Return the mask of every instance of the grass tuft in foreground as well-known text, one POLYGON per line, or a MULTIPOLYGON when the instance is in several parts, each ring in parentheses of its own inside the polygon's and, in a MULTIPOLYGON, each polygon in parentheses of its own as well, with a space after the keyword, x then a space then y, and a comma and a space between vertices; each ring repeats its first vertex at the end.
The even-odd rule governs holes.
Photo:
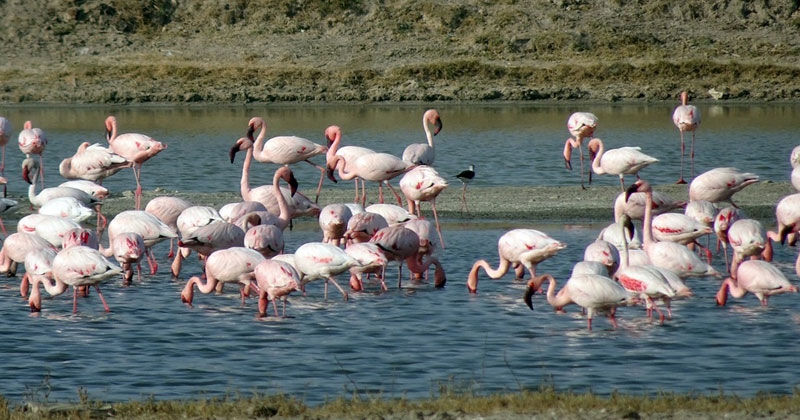
POLYGON ((541 415, 550 416, 579 416, 583 418, 637 418, 656 415, 660 418, 711 418, 734 415, 738 417, 781 417, 800 412, 800 388, 787 395, 773 395, 761 393, 747 398, 726 394, 722 391, 715 395, 662 393, 650 396, 623 395, 616 393, 606 397, 586 393, 580 394, 558 391, 549 385, 539 389, 492 395, 475 395, 469 391, 462 392, 445 389, 439 396, 417 401, 400 398, 385 399, 378 397, 363 398, 356 394, 349 398, 341 397, 316 407, 309 407, 292 397, 281 394, 244 396, 238 395, 191 400, 158 401, 154 398, 113 404, 90 400, 84 391, 78 391, 79 401, 71 404, 28 404, 24 406, 14 406, 0 396, 0 419, 83 419, 112 417, 116 419, 255 418, 285 418, 322 419, 337 418, 341 419, 401 417, 428 418, 436 417, 455 418, 470 416, 508 417, 541 415))

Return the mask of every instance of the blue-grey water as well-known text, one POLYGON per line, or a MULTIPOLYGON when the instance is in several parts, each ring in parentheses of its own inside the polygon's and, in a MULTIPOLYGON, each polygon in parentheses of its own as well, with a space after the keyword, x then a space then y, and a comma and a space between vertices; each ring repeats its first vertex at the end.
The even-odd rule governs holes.
MULTIPOLYGON (((569 244, 567 249, 538 267, 563 281, 603 225, 539 223, 532 219, 497 228, 475 228, 481 224, 456 224, 444 233, 447 249, 439 252, 449 280, 444 290, 404 282, 406 287, 383 293, 354 293, 347 303, 334 291, 324 301, 321 282, 309 284, 307 296, 291 295, 287 318, 257 320, 255 299, 241 308, 237 294, 196 295, 194 309, 181 304, 179 293, 188 276, 199 274, 200 266, 193 258, 183 267, 181 282, 169 279, 166 242, 156 246, 161 272, 125 288, 118 280, 101 286, 112 312, 104 313, 96 293, 79 301, 79 313, 73 316, 71 292, 43 302, 43 312, 32 316, 18 290, 18 278, 0 280, 1 393, 13 401, 76 401, 80 389, 95 398, 112 401, 147 398, 182 399, 229 393, 286 393, 313 405, 344 395, 421 398, 437 395, 441 387, 487 393, 514 391, 550 384, 561 390, 598 393, 719 392, 752 395, 760 391, 790 394, 799 383, 800 367, 794 354, 800 346, 800 295, 776 296, 763 308, 751 294, 720 309, 714 302, 719 280, 688 279, 696 297, 673 303, 674 317, 661 325, 646 319, 643 307, 621 308, 618 329, 612 329, 606 318, 597 318, 591 333, 576 306, 568 307, 568 314, 555 314, 539 294, 532 312, 522 303, 523 284, 513 282, 511 274, 493 282, 482 273, 477 296, 468 293, 464 284, 471 264, 480 257, 497 264, 497 240, 509 227, 535 227, 569 244)), ((223 108, 34 107, 0 107, 18 131, 27 118, 46 131, 50 140, 44 158, 48 186, 61 182, 56 165, 83 141, 103 142, 103 120, 110 112, 117 116, 121 132, 143 132, 169 144, 167 150, 145 164, 142 177, 145 189, 198 192, 238 191, 241 163, 229 164, 226 150, 245 133, 248 118, 257 114, 266 118, 271 135, 297 134, 323 143, 322 131, 330 124, 342 125, 346 142, 398 154, 410 142, 424 142, 421 124, 422 106, 237 107, 223 108)), ((436 139, 438 171, 454 174, 474 162, 478 173, 474 185, 577 185, 578 173, 565 170, 561 157, 569 113, 582 109, 596 113, 601 121, 596 134, 609 148, 634 144, 663 161, 642 171, 653 183, 673 183, 678 177, 679 136, 670 119, 672 104, 659 105, 511 106, 439 106, 445 128, 436 139)), ((776 182, 789 180, 788 154, 800 140, 796 135, 800 105, 700 105, 704 120, 696 138, 696 172, 719 166, 735 166, 776 182)), ((16 147, 16 130, 5 155, 9 195, 20 196, 27 190, 18 173, 22 155, 16 147)), ((797 249, 778 246, 774 261, 794 284, 800 283, 793 269, 797 249)), ((286 252, 322 237, 315 228, 286 231, 286 252)), ((113 192, 133 189, 133 177, 126 170, 103 183, 113 192)), ((306 164, 297 169, 298 177, 311 185, 319 174, 306 164)), ((273 168, 267 165, 251 182, 269 183, 273 168)), ((615 185, 615 177, 596 177, 600 185, 615 185)), ((716 268, 725 269, 720 253, 714 259, 716 268)), ((387 278, 396 280, 397 268, 392 265, 387 278)))

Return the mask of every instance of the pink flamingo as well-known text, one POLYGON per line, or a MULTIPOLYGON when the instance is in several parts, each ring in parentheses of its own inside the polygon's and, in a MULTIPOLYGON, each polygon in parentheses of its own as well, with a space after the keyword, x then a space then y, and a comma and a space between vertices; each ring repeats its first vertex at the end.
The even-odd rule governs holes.
POLYGON ((777 226, 775 231, 769 231, 767 234, 769 239, 773 241, 778 241, 783 245, 789 237, 789 246, 794 246, 797 237, 796 233, 800 230, 800 193, 796 193, 784 197, 778 202, 775 209, 776 221, 777 226))
POLYGON ((477 293, 479 269, 483 268, 487 275, 493 279, 499 279, 508 272, 512 265, 522 265, 528 270, 532 278, 536 278, 536 266, 543 261, 555 255, 560 251, 566 248, 566 243, 559 241, 540 231, 532 229, 513 229, 502 235, 498 241, 498 251, 500 262, 497 269, 493 269, 486 260, 481 259, 474 263, 469 273, 467 281, 467 287, 470 293, 477 293))
POLYGON ((355 243, 368 242, 377 231, 383 228, 388 227, 388 223, 382 215, 368 211, 354 215, 348 220, 347 229, 345 233, 345 238, 348 243, 355 243))
POLYGON ((42 155, 46 147, 48 141, 44 132, 39 128, 33 128, 31 121, 26 121, 24 124, 24 128, 19 134, 18 142, 21 152, 26 155, 26 158, 31 158, 31 155, 39 155, 38 175, 41 180, 42 187, 44 187, 43 159, 42 155))
MULTIPOLYGON (((177 220, 183 210, 193 205, 190 202, 178 197, 170 196, 160 196, 150 200, 145 207, 145 211, 155 216, 173 230, 176 234, 178 233, 177 220)), ((174 258, 174 246, 175 238, 170 239, 170 247, 167 258, 174 258)))
POLYGON ((547 296, 547 302, 559 312, 564 306, 574 303, 586 310, 587 318, 587 327, 591 332, 593 316, 597 313, 604 313, 608 315, 613 327, 617 327, 615 314, 617 306, 626 306, 633 305, 637 302, 636 298, 618 283, 603 275, 591 274, 581 274, 572 276, 557 294, 555 290, 557 286, 554 277, 548 273, 528 281, 524 299, 529 308, 533 309, 532 296, 539 289, 544 281, 549 281, 547 296))
MULTIPOLYGON (((392 192, 397 200, 398 204, 402 206, 402 200, 388 181, 410 170, 413 166, 393 155, 388 153, 373 153, 360 156, 351 162, 346 161, 342 156, 334 156, 329 164, 334 170, 338 169, 340 178, 344 180, 349 180, 359 178, 366 181, 377 182, 379 185, 379 203, 384 203, 384 198, 382 186, 386 184, 392 192), (345 166, 348 172, 345 172, 345 166)), ((366 204, 365 197, 362 197, 362 206, 366 204)))
POLYGON ((194 286, 203 294, 209 294, 217 290, 218 284, 231 283, 238 283, 240 287, 241 303, 244 306, 250 283, 255 277, 254 271, 257 265, 266 260, 259 252, 245 247, 232 247, 216 251, 209 255, 205 263, 205 280, 199 276, 194 276, 189 279, 181 292, 181 300, 191 307, 194 295, 194 286))
POLYGON ((693 165, 694 161, 694 152, 695 132, 701 121, 700 111, 696 106, 687 104, 688 100, 688 93, 685 91, 680 94, 682 104, 676 107, 672 115, 672 119, 674 124, 678 129, 680 133, 681 143, 681 168, 680 179, 676 182, 679 184, 687 184, 683 177, 684 159, 685 146, 684 137, 684 133, 688 131, 692 133, 692 140, 690 152, 691 166, 690 176, 694 175, 693 165))
MULTIPOLYGON (((338 155, 344 158, 345 165, 342 169, 345 173, 352 172, 352 167, 346 166, 348 162, 353 162, 359 157, 368 154, 375 153, 375 151, 366 147, 356 146, 341 146, 342 132, 339 126, 331 125, 325 131, 325 136, 328 142, 328 150, 326 154, 326 162, 328 178, 336 182, 333 173, 335 169, 336 162, 334 157, 338 155)), ((355 194, 354 203, 365 203, 366 197, 365 180, 355 177, 355 194), (361 192, 359 192, 359 180, 361 183, 361 192)))
POLYGON ((109 196, 109 192, 108 189, 97 183, 92 181, 80 179, 74 179, 72 180, 64 181, 57 186, 62 187, 66 187, 75 188, 83 191, 98 200, 103 200, 109 196))
MULTIPOLYGON (((637 147, 624 147, 607 150, 605 150, 603 142, 598 138, 594 138, 589 141, 587 146, 592 164, 592 171, 597 175, 607 174, 618 175, 620 180, 622 191, 625 191, 624 175, 634 175, 638 178, 638 172, 648 166, 660 160, 641 152, 641 148, 637 147)), ((591 171, 589 174, 589 182, 591 185, 591 171)))
POLYGON ((769 262, 758 260, 749 260, 743 262, 738 266, 736 280, 730 277, 725 279, 716 296, 716 301, 719 306, 724 306, 727 301, 728 294, 735 298, 740 298, 749 293, 754 294, 759 300, 762 306, 767 306, 767 301, 769 296, 791 292, 797 294, 798 288, 790 283, 784 274, 776 267, 769 262))
POLYGON ((652 218, 652 224, 653 236, 655 241, 670 241, 689 246, 695 246, 703 249, 706 255, 706 259, 710 264, 711 258, 711 251, 697 242, 700 237, 709 235, 715 231, 712 228, 684 214, 678 213, 663 213, 652 218))
POLYGON ((618 248, 610 242, 600 239, 598 239, 587 245, 584 251, 584 261, 591 261, 600 263, 605 270, 604 274, 610 276, 618 269, 620 262, 620 254, 618 248))
POLYGON ((152 251, 152 247, 161 242, 178 236, 170 227, 153 215, 143 210, 129 210, 118 213, 108 224, 109 249, 103 249, 101 245, 101 250, 105 256, 110 257, 114 254, 115 250, 113 247, 115 237, 120 234, 127 232, 134 232, 140 234, 144 241, 146 249, 146 257, 151 270, 151 275, 156 274, 158 267, 158 263, 152 251))
MULTIPOLYGON (((684 214, 706 226, 712 227, 713 223, 718 211, 717 207, 714 204, 704 200, 698 200, 687 203, 684 210, 684 214)), ((643 197, 643 193, 637 193, 633 195, 641 194, 643 197)))
POLYGON ((235 223, 243 216, 251 212, 264 211, 268 211, 267 207, 262 203, 257 201, 242 201, 240 202, 228 203, 219 208, 219 213, 224 221, 235 223))
MULTIPOLYGON (((182 235, 177 245, 182 248, 187 248, 198 253, 200 259, 204 261, 210 255, 215 251, 232 247, 244 247, 244 242, 245 232, 238 226, 229 222, 219 221, 214 222, 201 226, 194 230, 192 234, 186 236, 182 235)), ((178 278, 182 267, 182 262, 185 257, 184 253, 178 252, 172 264, 172 274, 174 278, 178 278)))
POLYGON ((15 272, 16 268, 16 264, 24 263, 25 255, 38 249, 49 248, 55 250, 56 248, 49 242, 45 239, 32 233, 16 232, 6 237, 0 250, 0 272, 4 273, 15 272))
POLYGON ((61 248, 64 239, 67 233, 72 230, 81 227, 80 224, 70 219, 51 215, 43 215, 44 217, 38 218, 34 228, 34 233, 46 240, 54 247, 61 248))
POLYGON ((339 246, 343 244, 345 240, 345 235, 349 220, 352 216, 352 212, 350 208, 344 204, 340 203, 333 203, 323 207, 318 218, 318 222, 323 234, 322 242, 329 243, 339 246))
POLYGON ((423 115, 423 127, 426 135, 427 143, 414 143, 407 146, 402 155, 402 160, 412 165, 432 165, 435 159, 435 153, 433 137, 439 133, 443 126, 440 116, 437 110, 433 109, 429 109, 423 115), (433 130, 430 129, 433 125, 433 130))
MULTIPOLYGON (((304 161, 320 170, 321 174, 314 202, 318 201, 326 169, 308 160, 312 157, 326 153, 328 148, 301 137, 293 136, 280 136, 266 139, 266 124, 262 117, 252 117, 248 123, 247 137, 253 144, 253 157, 258 161, 264 163, 272 163, 282 165, 288 165, 304 161), (255 130, 260 130, 255 141, 253 137, 255 130)), ((234 154, 242 148, 236 145, 232 148, 230 154, 232 163, 234 154)))
POLYGON ((133 274, 133 265, 136 264, 137 279, 141 282, 141 260, 146 256, 146 246, 143 238, 141 234, 134 232, 124 232, 114 236, 113 240, 113 244, 110 245, 113 250, 113 256, 120 265, 123 271, 123 284, 130 284, 133 274))
POLYGON ((81 179, 90 181, 101 184, 104 179, 126 168, 133 166, 133 163, 127 159, 113 152, 111 149, 96 143, 92 144, 84 141, 78 148, 76 153, 71 157, 66 158, 62 160, 59 166, 59 171, 62 177, 69 179, 81 179))
POLYGON ((43 248, 32 251, 26 255, 24 264, 26 272, 21 281, 20 288, 21 294, 23 298, 27 296, 30 288, 30 294, 28 301, 31 312, 41 312, 41 294, 39 284, 43 285, 45 289, 51 297, 57 296, 66 292, 68 286, 64 283, 53 278, 52 269, 52 264, 57 252, 53 249, 47 248, 43 248))
POLYGON ((64 235, 61 244, 61 249, 67 248, 73 246, 85 246, 96 249, 99 249, 99 241, 95 231, 81 227, 67 230, 64 235))
MULTIPOLYGON (((626 197, 626 192, 621 192, 615 200, 614 209, 615 221, 619 221, 621 216, 625 213, 630 219, 637 220, 642 220, 644 216, 645 200, 645 193, 633 193, 626 197)), ((668 195, 658 191, 653 191, 653 216, 687 206, 685 201, 676 200, 668 195)))
POLYGON ((276 317, 279 316, 277 310, 277 299, 283 299, 283 317, 286 317, 286 300, 289 294, 295 291, 301 292, 305 294, 305 289, 304 284, 301 280, 301 274, 290 264, 285 262, 274 260, 264 260, 256 266, 254 271, 255 277, 255 282, 259 291, 258 317, 265 317, 270 300, 272 302, 276 317))
POLYGON ((363 284, 363 274, 377 274, 380 282, 382 291, 387 291, 388 289, 382 276, 388 263, 388 260, 385 254, 376 244, 367 242, 362 242, 358 243, 349 243, 344 251, 359 263, 349 269, 351 275, 350 282, 351 290, 360 291, 364 289, 363 284))
POLYGON ((435 203, 436 199, 441 192, 448 187, 447 181, 442 177, 438 173, 434 168, 425 165, 421 165, 413 168, 404 174, 401 179, 399 185, 408 202, 409 213, 410 213, 422 218, 419 203, 425 201, 431 203, 432 210, 437 230, 442 248, 445 248, 435 203))
POLYGON ((746 187, 759 182, 759 176, 751 173, 745 173, 735 168, 727 167, 715 168, 701 174, 694 178, 689 187, 689 195, 690 201, 703 200, 713 203, 728 202, 734 207, 738 207, 732 200, 732 196, 746 187))
POLYGON ((131 133, 117 134, 117 122, 115 116, 108 116, 105 121, 106 129, 106 136, 110 147, 114 153, 123 157, 132 163, 133 172, 137 186, 135 192, 135 209, 139 210, 141 207, 142 188, 140 180, 141 176, 141 170, 143 163, 166 149, 167 145, 155 140, 152 138, 143 134, 135 133, 131 133))
POLYGON ((725 207, 718 210, 713 223, 713 229, 717 237, 717 252, 722 245, 726 267, 726 271, 730 269, 730 263, 727 254, 727 246, 729 242, 728 233, 731 226, 738 220, 744 216, 738 209, 731 207, 725 207))
POLYGON ((255 250, 262 254, 265 258, 271 258, 283 252, 284 248, 284 240, 283 231, 275 225, 265 225, 256 225, 248 229, 245 233, 244 246, 255 250))
POLYGON ((735 276, 738 270, 738 265, 748 257, 755 259, 762 256, 766 261, 770 261, 772 256, 772 251, 770 242, 767 237, 765 228, 758 220, 742 218, 736 221, 730 226, 727 232, 728 240, 733 250, 733 256, 730 269, 731 277, 736 278, 735 276))
POLYGON ((271 201, 277 202, 278 210, 277 214, 280 220, 278 227, 284 229, 291 223, 291 219, 297 215, 296 211, 289 207, 289 203, 287 199, 284 195, 280 185, 281 179, 289 185, 290 197, 297 195, 298 183, 291 169, 287 166, 278 167, 273 176, 273 184, 260 186, 255 188, 251 188, 249 182, 249 172, 253 156, 253 144, 248 138, 241 138, 236 142, 240 150, 247 150, 242 168, 242 174, 240 182, 240 192, 243 200, 260 202, 269 210, 271 201))
POLYGON ((446 274, 441 264, 437 258, 433 257, 426 259, 419 257, 420 247, 420 240, 418 234, 412 230, 402 225, 391 225, 376 232, 370 240, 370 243, 376 244, 385 254, 389 262, 399 262, 398 277, 398 288, 402 288, 402 265, 404 261, 412 273, 422 273, 427 271, 431 265, 435 265, 434 282, 434 287, 439 288, 445 287, 446 279, 446 274))
POLYGON ((571 161, 572 149, 578 148, 580 153, 581 171, 581 187, 585 190, 584 181, 584 157, 582 147, 583 139, 592 137, 596 128, 598 120, 594 114, 586 112, 576 112, 571 115, 567 122, 567 126, 568 130, 572 136, 566 140, 564 148, 563 155, 565 162, 565 167, 570 170, 572 169, 571 161))
POLYGON ((52 271, 54 279, 73 287, 73 313, 77 313, 77 303, 78 289, 83 286, 94 286, 100 298, 106 312, 111 311, 99 287, 99 284, 122 273, 122 268, 114 264, 101 254, 99 250, 83 246, 74 246, 60 251, 55 257, 52 264, 52 271))
POLYGON ((721 274, 706 262, 702 261, 697 255, 685 246, 675 242, 666 241, 662 242, 656 242, 653 237, 652 228, 652 188, 648 182, 640 179, 630 186, 626 193, 644 192, 646 199, 645 213, 643 224, 643 247, 653 265, 674 271, 682 278, 697 276, 710 276, 721 277, 721 274))
MULTIPOLYGON (((18 201, 4 197, 0 197, 0 214, 1 214, 14 207, 18 205, 18 201)), ((7 232, 2 220, 0 217, 0 229, 3 233, 3 235, 7 235, 7 232)), ((5 188, 7 181, 5 177, 0 176, 0 182, 5 188)))
POLYGON ((352 267, 358 265, 358 262, 339 247, 328 243, 316 242, 309 242, 302 245, 296 249, 294 255, 296 268, 302 274, 304 283, 317 279, 325 279, 324 298, 327 299, 327 291, 329 282, 333 284, 342 294, 345 301, 348 300, 348 295, 335 280, 335 276, 347 271, 352 267))

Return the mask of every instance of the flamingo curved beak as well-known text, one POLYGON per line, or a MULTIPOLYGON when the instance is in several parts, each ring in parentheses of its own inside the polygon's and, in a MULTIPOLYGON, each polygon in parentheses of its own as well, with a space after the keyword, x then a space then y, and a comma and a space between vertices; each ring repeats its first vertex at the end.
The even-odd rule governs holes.
POLYGON ((524 301, 528 307, 532 310, 534 310, 533 304, 532 302, 532 298, 535 293, 537 289, 536 285, 534 284, 530 284, 530 282, 526 288, 524 296, 524 301))
POLYGON ((291 173, 288 182, 290 186, 291 197, 292 196, 293 197, 297 191, 299 185, 298 182, 293 173, 291 173))
POLYGON ((433 134, 436 135, 442 130, 443 126, 443 124, 440 118, 437 118, 434 123, 434 129, 433 134))

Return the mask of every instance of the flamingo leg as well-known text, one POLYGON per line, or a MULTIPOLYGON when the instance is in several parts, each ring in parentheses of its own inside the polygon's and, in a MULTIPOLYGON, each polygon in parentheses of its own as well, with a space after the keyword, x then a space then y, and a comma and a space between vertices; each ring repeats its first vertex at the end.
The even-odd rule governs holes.
POLYGON ((385 182, 387 186, 394 195, 398 203, 398 205, 402 206, 402 200, 400 196, 396 191, 391 185, 388 180, 387 181, 383 181, 385 182))
POLYGON ((99 297, 104 307, 105 312, 110 312, 110 309, 105 299, 104 298, 98 285, 95 284, 94 286, 97 291, 99 297))
POLYGON ((141 206, 141 201, 142 189, 140 181, 141 164, 136 163, 132 167, 132 168, 137 186, 135 190, 135 210, 140 210, 141 206))
POLYGON ((78 288, 77 286, 73 286, 73 314, 77 313, 77 298, 78 288))
POLYGON ((436 228, 440 241, 440 242, 442 249, 445 249, 445 244, 441 230, 437 211, 435 205, 435 200, 434 198, 431 202, 432 210, 434 216, 436 228))
POLYGON ((695 138, 695 134, 693 130, 692 133, 692 141, 690 151, 690 177, 694 177, 694 159, 695 155, 694 150, 695 138))
POLYGON ((318 185, 314 202, 318 204, 318 199, 321 193, 321 190, 324 178, 327 171, 326 168, 319 166, 308 160, 305 160, 305 161, 319 170, 320 170, 321 174, 318 185))
POLYGON ((154 255, 153 254, 152 250, 148 248, 146 251, 147 260, 151 270, 151 275, 155 275, 157 273, 158 265, 158 264, 154 255))
POLYGON ((336 281, 333 277, 330 277, 326 279, 326 288, 325 297, 327 300, 327 286, 328 282, 330 282, 342 293, 343 297, 344 300, 347 301, 349 297, 348 293, 344 291, 344 290, 336 281))
POLYGON ((681 153, 681 164, 680 177, 676 184, 685 184, 687 183, 684 178, 683 176, 684 162, 685 146, 684 139, 684 131, 680 129, 681 145, 680 149, 681 153))

